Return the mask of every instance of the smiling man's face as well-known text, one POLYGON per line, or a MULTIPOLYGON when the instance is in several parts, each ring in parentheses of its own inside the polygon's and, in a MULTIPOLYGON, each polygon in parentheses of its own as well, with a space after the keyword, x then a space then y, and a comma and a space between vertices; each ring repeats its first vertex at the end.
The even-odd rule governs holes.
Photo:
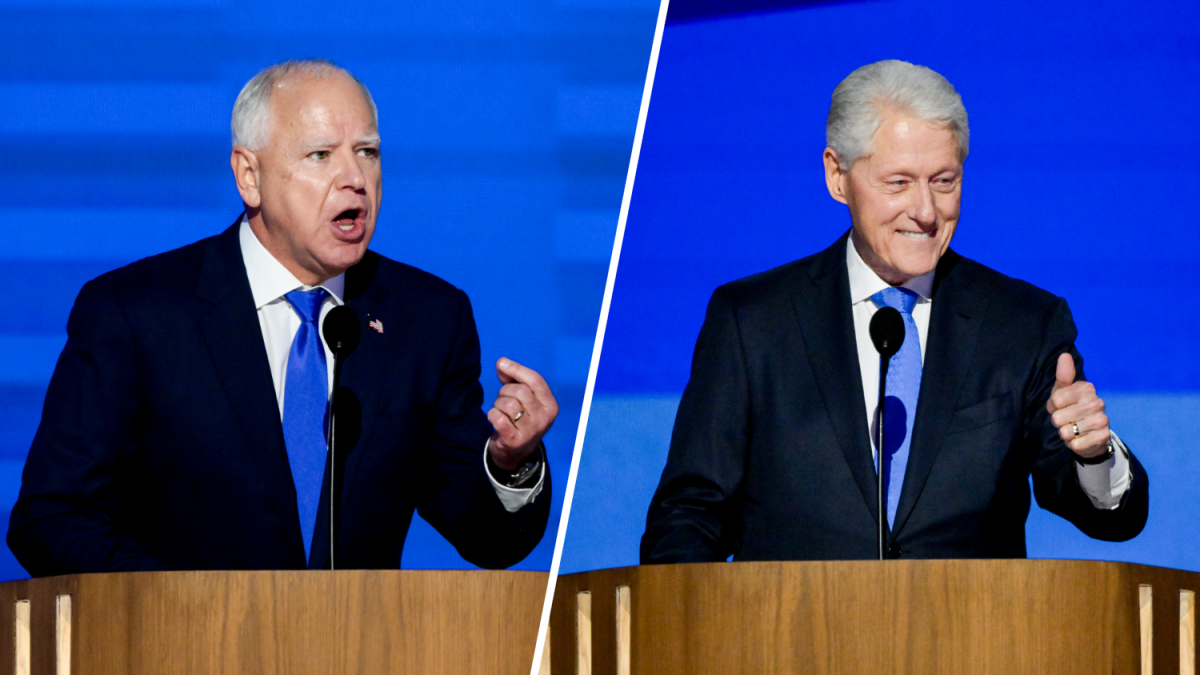
POLYGON ((253 153, 242 148, 243 168, 239 170, 238 149, 234 150, 233 164, 252 229, 269 252, 302 282, 313 286, 343 272, 363 258, 373 232, 381 196, 381 173, 378 132, 372 110, 361 89, 351 78, 339 73, 319 79, 309 74, 288 78, 273 88, 266 145, 253 153))
POLYGON ((858 159, 848 172, 831 165, 831 151, 826 150, 826 169, 830 190, 835 199, 848 204, 853 224, 854 243, 865 263, 888 283, 896 285, 933 271, 950 243, 960 214, 962 164, 955 134, 950 127, 890 112, 883 120, 872 139, 869 154, 858 159))

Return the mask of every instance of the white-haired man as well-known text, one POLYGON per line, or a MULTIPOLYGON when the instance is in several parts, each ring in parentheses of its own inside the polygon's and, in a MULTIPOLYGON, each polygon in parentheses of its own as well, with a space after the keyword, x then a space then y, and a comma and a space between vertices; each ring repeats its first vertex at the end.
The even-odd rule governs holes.
POLYGON ((1076 330, 1065 300, 961 257, 948 248, 959 218, 963 168, 969 137, 966 111, 954 87, 935 71, 900 61, 883 61, 854 70, 834 91, 828 120, 824 178, 832 198, 849 206, 852 230, 823 252, 721 287, 714 292, 695 350, 691 376, 679 407, 666 468, 651 505, 641 549, 642 563, 738 560, 876 558, 878 518, 887 518, 886 555, 893 558, 1024 557, 1031 477, 1037 502, 1097 539, 1126 540, 1140 533, 1148 514, 1148 480, 1140 464, 1109 428, 1103 402, 1082 378, 1082 359, 1074 346, 1076 330), (880 513, 875 463, 880 359, 870 335, 871 318, 884 306, 898 310, 906 335, 887 370, 883 462, 884 514, 880 513))
POLYGON ((33 576, 123 570, 329 568, 331 519, 336 527, 334 561, 338 568, 397 568, 414 508, 447 537, 467 560, 484 567, 506 567, 524 558, 544 535, 551 486, 540 440, 557 415, 557 403, 539 374, 503 357, 496 365, 502 388, 491 412, 483 414, 479 342, 466 294, 429 274, 368 251, 381 199, 380 141, 376 108, 367 89, 349 73, 324 60, 278 63, 246 84, 234 105, 231 165, 246 211, 225 233, 103 275, 83 287, 68 322, 68 340, 53 375, 7 538, 19 561, 33 576), (334 359, 320 329, 330 310, 343 305, 355 310, 362 336, 355 352, 344 360, 337 389, 337 465, 330 467, 326 450, 327 411, 334 381, 334 359), (330 519, 331 481, 339 505, 330 519))

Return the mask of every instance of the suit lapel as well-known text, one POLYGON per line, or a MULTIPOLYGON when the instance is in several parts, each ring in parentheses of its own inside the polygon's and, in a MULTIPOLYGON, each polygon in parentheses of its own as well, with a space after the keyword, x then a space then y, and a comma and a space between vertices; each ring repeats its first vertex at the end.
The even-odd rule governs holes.
POLYGON ((241 253, 238 237, 237 223, 215 239, 207 253, 195 294, 212 305, 211 310, 198 318, 200 329, 241 431, 247 451, 251 454, 292 550, 293 559, 302 567, 304 554, 294 485, 285 447, 277 400, 262 335, 241 253))
POLYGON ((818 386, 841 449, 871 513, 877 518, 875 473, 868 430, 865 423, 866 413, 851 304, 848 274, 845 259, 846 235, 832 246, 816 256, 808 269, 808 280, 815 286, 793 294, 793 303, 818 386))
POLYGON ((949 249, 939 262, 933 290, 933 301, 918 404, 909 458, 893 530, 899 531, 913 510, 941 448, 968 370, 972 361, 979 332, 986 310, 984 299, 973 285, 973 277, 962 263, 964 259, 949 249))
MULTIPOLYGON (((363 335, 358 347, 343 365, 342 386, 354 392, 361 406, 361 419, 360 444, 369 437, 380 399, 380 394, 386 373, 382 365, 389 362, 385 349, 387 332, 377 334, 367 325, 374 320, 382 322, 386 318, 379 313, 390 292, 376 278, 380 257, 373 252, 368 252, 362 261, 346 273, 346 304, 355 310, 360 322, 363 335), (386 339, 373 339, 382 336, 386 339)), ((344 504, 344 498, 338 501, 344 504)))

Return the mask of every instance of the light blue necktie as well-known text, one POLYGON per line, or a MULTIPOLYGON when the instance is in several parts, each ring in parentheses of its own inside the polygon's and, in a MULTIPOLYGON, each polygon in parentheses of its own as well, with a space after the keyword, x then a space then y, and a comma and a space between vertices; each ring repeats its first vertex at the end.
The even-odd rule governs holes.
POLYGON ((319 288, 312 291, 297 290, 286 294, 286 298, 301 319, 301 324, 294 337, 287 363, 282 424, 289 461, 294 481, 306 560, 309 556, 323 483, 327 450, 325 430, 325 417, 328 400, 328 374, 323 344, 320 338, 319 319, 326 292, 319 288))
MULTIPOLYGON (((891 357, 886 378, 885 421, 883 468, 888 523, 893 526, 903 483, 910 449, 912 428, 917 407, 922 375, 920 339, 912 313, 918 299, 917 294, 904 288, 890 287, 870 297, 878 307, 892 307, 900 312, 905 326, 905 338, 899 351, 891 357)), ((872 441, 877 444, 877 434, 872 441)))

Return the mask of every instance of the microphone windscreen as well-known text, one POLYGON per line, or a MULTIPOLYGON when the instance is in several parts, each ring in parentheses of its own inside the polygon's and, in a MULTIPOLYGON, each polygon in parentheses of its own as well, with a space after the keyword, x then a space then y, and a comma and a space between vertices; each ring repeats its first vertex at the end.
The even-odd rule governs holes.
POLYGON ((881 358, 890 359, 901 347, 905 338, 905 327, 903 319, 899 311, 890 307, 883 307, 874 314, 870 322, 869 331, 872 341, 881 358))
POLYGON ((340 357, 345 357, 354 351, 358 344, 361 336, 361 329, 356 312, 346 305, 341 305, 332 309, 326 316, 323 324, 322 333, 326 343, 334 354, 340 357))

